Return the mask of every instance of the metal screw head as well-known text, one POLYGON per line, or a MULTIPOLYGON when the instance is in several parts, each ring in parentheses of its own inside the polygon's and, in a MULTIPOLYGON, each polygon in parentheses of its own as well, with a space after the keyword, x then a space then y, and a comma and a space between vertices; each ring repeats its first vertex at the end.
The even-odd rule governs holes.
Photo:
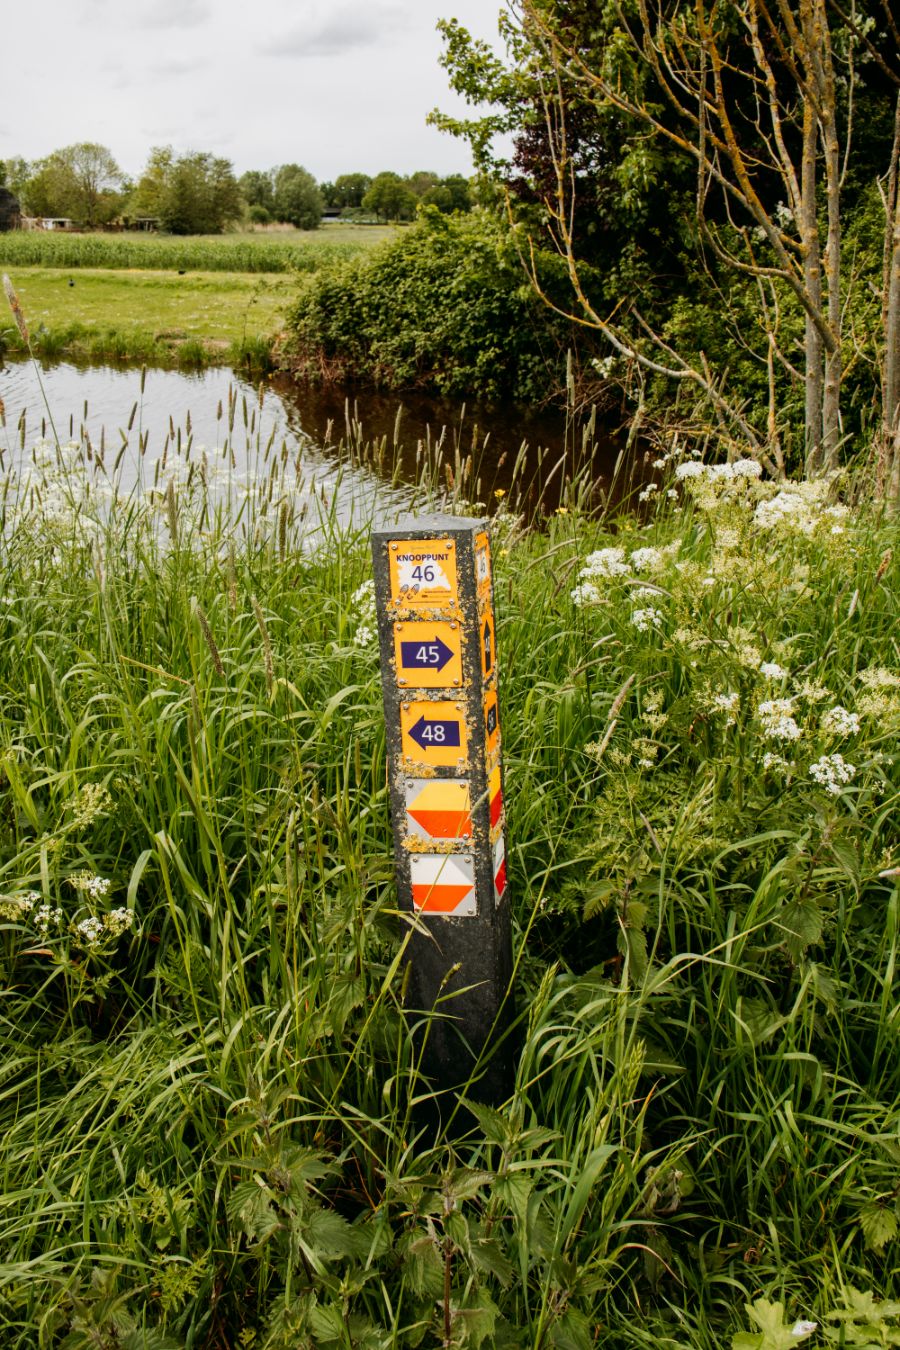
POLYGON ((452 682, 454 686, 459 685, 459 679, 455 678, 454 678, 452 682))
POLYGON ((406 679, 404 678, 399 678, 398 681, 398 685, 406 685, 407 683, 406 679))
POLYGON ((390 547, 392 551, 397 551, 398 547, 398 543, 391 543, 390 547))

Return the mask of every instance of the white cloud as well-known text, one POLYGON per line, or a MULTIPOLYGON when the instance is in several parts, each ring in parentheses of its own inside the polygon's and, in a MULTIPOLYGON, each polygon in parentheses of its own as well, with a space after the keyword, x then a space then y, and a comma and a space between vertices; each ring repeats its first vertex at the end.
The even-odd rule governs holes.
POLYGON ((292 25, 285 33, 274 36, 259 47, 262 54, 295 58, 331 57, 341 55, 353 49, 374 45, 399 27, 403 20, 403 13, 396 5, 356 3, 352 1, 335 8, 315 7, 304 21, 292 25))
POLYGON ((137 20, 138 26, 151 29, 160 28, 186 28, 199 26, 211 18, 211 7, 205 0, 150 0, 138 11, 137 20))

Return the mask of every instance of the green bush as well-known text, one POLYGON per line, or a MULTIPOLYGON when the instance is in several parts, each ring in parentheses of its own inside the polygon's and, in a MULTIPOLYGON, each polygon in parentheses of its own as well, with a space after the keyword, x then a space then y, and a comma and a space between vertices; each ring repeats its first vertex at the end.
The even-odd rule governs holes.
MULTIPOLYGON (((547 395, 548 384, 561 378, 565 349, 573 342, 570 325, 554 316, 528 283, 515 236, 508 226, 484 211, 449 218, 434 207, 423 207, 415 226, 362 259, 337 260, 303 281, 297 301, 288 314, 289 341, 284 360, 289 369, 308 378, 361 379, 390 389, 423 388, 443 394, 534 401, 547 395)), ((556 294, 563 279, 552 259, 539 260, 541 284, 556 294)))

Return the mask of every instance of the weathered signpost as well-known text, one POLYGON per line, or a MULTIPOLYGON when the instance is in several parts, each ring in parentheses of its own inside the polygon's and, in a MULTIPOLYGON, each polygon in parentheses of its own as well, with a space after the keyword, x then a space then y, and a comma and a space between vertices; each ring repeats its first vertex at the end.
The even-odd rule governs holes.
POLYGON ((403 517, 395 525, 375 530, 372 537, 386 727, 389 779, 400 907, 417 917, 408 945, 407 1011, 415 1022, 417 1012, 437 1014, 419 1023, 424 1040, 423 1068, 439 1089, 462 1089, 479 1063, 469 1094, 487 1102, 503 1100, 512 1089, 512 1051, 504 1035, 511 1018, 511 939, 507 888, 496 649, 489 531, 486 522, 442 515, 403 517))

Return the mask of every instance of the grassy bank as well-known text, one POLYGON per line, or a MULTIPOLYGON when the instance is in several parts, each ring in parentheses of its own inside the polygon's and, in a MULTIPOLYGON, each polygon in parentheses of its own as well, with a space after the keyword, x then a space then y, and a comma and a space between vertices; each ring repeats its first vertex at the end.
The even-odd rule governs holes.
POLYGON ((41 231, 16 231, 0 233, 0 266, 29 267, 178 270, 271 273, 309 272, 360 252, 397 233, 395 226, 328 225, 317 231, 282 230, 203 236, 170 236, 151 233, 73 233, 41 231))
MULTIPOLYGON (((16 268, 11 277, 27 320, 33 353, 46 357, 66 355, 167 365, 197 365, 226 362, 240 364, 249 353, 257 363, 265 363, 272 336, 279 329, 281 309, 291 296, 291 279, 285 275, 255 275, 251 273, 135 271, 80 269, 74 276, 56 268, 16 268)), ((11 320, 0 336, 8 351, 18 354, 27 350, 21 334, 11 320)))
MULTIPOLYGON (((223 362, 259 373, 269 367, 273 337, 281 329, 283 309, 294 296, 297 272, 309 273, 365 250, 394 232, 390 227, 333 226, 314 232, 297 231, 184 238, 146 234, 68 234, 36 231, 0 233, 0 268, 9 272, 29 324, 32 353, 47 358, 64 356, 190 368, 223 362)), ((0 353, 20 354, 28 349, 12 321, 0 324, 0 353)))
POLYGON ((371 574, 366 530, 342 530, 294 463, 261 451, 250 481, 230 470, 230 455, 143 465, 144 492, 119 497, 114 467, 81 449, 40 445, 20 478, 6 459, 0 660, 3 1082, 0 1086, 0 1323, 4 1347, 456 1347, 785 1347, 841 1329, 845 1344, 894 1344, 898 1304, 853 1304, 853 1288, 896 1299, 900 1106, 897 1017, 900 662, 894 528, 833 492, 760 483, 752 465, 720 472, 666 463, 650 521, 589 522, 570 504, 539 530, 507 508, 495 519, 495 580, 521 1049, 514 1096, 434 1144, 418 1134, 412 1101, 423 1092, 400 1009, 403 921, 395 912, 378 665, 362 585, 371 574))

